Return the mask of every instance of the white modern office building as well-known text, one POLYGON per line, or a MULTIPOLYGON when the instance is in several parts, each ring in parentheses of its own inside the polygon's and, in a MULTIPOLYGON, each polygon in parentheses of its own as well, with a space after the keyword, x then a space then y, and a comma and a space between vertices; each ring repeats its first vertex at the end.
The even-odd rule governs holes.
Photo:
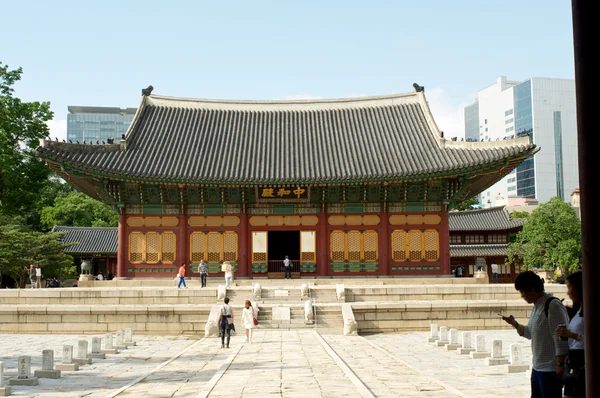
POLYGON ((464 108, 466 140, 501 140, 516 136, 531 135, 535 144, 542 148, 537 154, 524 162, 495 185, 481 193, 479 200, 482 207, 491 207, 505 203, 508 198, 515 197, 537 199, 541 204, 556 196, 570 202, 570 194, 579 187, 578 173, 575 81, 571 79, 541 78, 532 78, 522 81, 508 81, 505 76, 500 76, 494 84, 478 92, 475 103, 464 108))

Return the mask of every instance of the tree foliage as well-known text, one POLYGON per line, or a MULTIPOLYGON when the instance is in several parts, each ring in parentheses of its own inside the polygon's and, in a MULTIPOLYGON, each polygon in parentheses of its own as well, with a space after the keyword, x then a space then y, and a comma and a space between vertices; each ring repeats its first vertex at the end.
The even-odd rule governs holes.
POLYGON ((474 196, 456 204, 453 208, 454 210, 458 210, 460 211, 473 209, 473 205, 478 205, 479 203, 477 199, 477 196, 474 196))
POLYGON ((55 225, 90 227, 114 227, 118 225, 118 214, 105 204, 82 193, 76 192, 71 192, 66 194, 57 196, 53 206, 48 206, 43 208, 41 214, 41 222, 43 227, 47 228, 51 228, 55 225))
POLYGON ((525 269, 538 268, 553 270, 557 266, 566 271, 571 272, 579 268, 581 263, 581 226, 580 221, 574 209, 567 203, 557 197, 553 197, 546 203, 541 205, 533 211, 524 225, 522 231, 517 234, 516 241, 510 244, 508 251, 508 262, 522 261, 525 269))
POLYGON ((50 110, 50 102, 24 102, 13 96, 14 90, 12 86, 21 79, 22 68, 11 70, 0 62, 0 213, 7 214, 15 214, 29 211, 35 205, 40 185, 44 183, 50 173, 50 169, 35 154, 35 150, 39 144, 39 140, 48 137, 49 131, 46 122, 52 119, 53 114, 50 110))
POLYGON ((15 220, 7 217, 0 217, 0 273, 11 277, 21 286, 23 287, 29 274, 23 269, 31 264, 39 265, 46 276, 57 273, 57 270, 63 270, 67 273, 71 273, 73 266, 73 258, 62 250, 69 245, 65 245, 60 241, 61 233, 44 233, 35 231, 20 224, 15 220))

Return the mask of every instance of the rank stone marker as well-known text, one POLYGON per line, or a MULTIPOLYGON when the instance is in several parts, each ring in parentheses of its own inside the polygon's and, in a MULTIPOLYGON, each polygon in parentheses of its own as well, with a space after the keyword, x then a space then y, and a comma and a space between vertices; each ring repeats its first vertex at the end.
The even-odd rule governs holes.
POLYGON ((104 347, 102 350, 103 353, 108 354, 117 354, 118 350, 113 346, 113 338, 112 334, 106 334, 104 337, 104 347))
POLYGON ((88 341, 86 340, 79 340, 78 343, 78 348, 76 356, 73 358, 73 362, 79 365, 93 364, 92 363, 92 358, 88 358, 88 341))
POLYGON ((118 330, 116 333, 114 349, 115 348, 120 350, 127 349, 127 347, 128 346, 124 345, 123 335, 123 331, 122 330, 118 330))
POLYGON ((478 359, 490 357, 490 352, 487 352, 485 348, 485 335, 479 334, 477 335, 476 336, 476 351, 470 353, 469 356, 474 359, 478 359))
POLYGON ((0 396, 10 396, 11 394, 11 387, 9 386, 5 387, 3 386, 4 374, 4 366, 3 362, 0 362, 0 396))
POLYGON ((441 326, 439 329, 440 335, 440 339, 435 342, 436 346, 441 347, 442 347, 449 343, 448 338, 448 330, 446 326, 441 326))
POLYGON ((433 322, 430 326, 430 335, 427 342, 432 343, 436 341, 439 340, 438 325, 434 323, 433 322))
POLYGON ((33 386, 38 385, 38 378, 31 376, 31 356, 19 356, 17 362, 18 369, 17 370, 17 377, 9 379, 9 385, 18 385, 33 386))
POLYGON ((124 340, 124 344, 128 346, 134 346, 137 344, 133 341, 132 336, 132 328, 127 328, 125 329, 124 340))
POLYGON ((521 345, 516 343, 510 344, 510 364, 507 365, 507 373, 515 373, 524 372, 529 370, 529 365, 524 363, 522 358, 521 345))
POLYGON ((73 362, 73 345, 63 345, 62 363, 55 365, 55 368, 62 371, 79 371, 79 364, 73 362))
POLYGON ((92 340, 92 351, 89 355, 88 353, 88 358, 101 359, 105 359, 106 357, 105 353, 103 353, 101 347, 102 339, 99 337, 93 337, 92 340))
POLYGON ((469 332, 464 332, 461 334, 462 342, 462 347, 457 348, 457 352, 460 354, 469 354, 474 351, 476 349, 471 347, 471 333, 469 332))
POLYGON ((457 350, 460 346, 458 342, 458 334, 457 329, 450 329, 449 333, 450 335, 450 339, 449 343, 444 346, 446 350, 451 351, 457 350))
POLYGON ((34 372, 35 376, 39 378, 51 378, 55 379, 61 377, 61 371, 58 369, 54 369, 54 350, 42 350, 42 369, 34 372))
POLYGON ((502 340, 493 340, 492 345, 492 352, 491 357, 486 358, 486 363, 488 366, 503 365, 508 364, 508 358, 502 357, 502 340))

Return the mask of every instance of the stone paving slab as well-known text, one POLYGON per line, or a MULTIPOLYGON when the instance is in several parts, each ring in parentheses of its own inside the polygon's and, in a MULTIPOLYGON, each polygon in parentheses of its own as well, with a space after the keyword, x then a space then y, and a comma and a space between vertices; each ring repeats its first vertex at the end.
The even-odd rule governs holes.
MULTIPOLYGON (((523 397, 529 395, 529 372, 507 374, 503 366, 487 366, 484 359, 474 359, 427 343, 428 332, 360 336, 320 335, 314 330, 257 329, 252 344, 245 343, 242 335, 232 335, 231 348, 221 350, 219 338, 202 339, 191 336, 134 336, 137 345, 83 366, 76 372, 64 372, 62 379, 42 379, 36 387, 13 386, 13 396, 70 398, 75 397, 229 397, 460 397, 464 398, 503 397, 523 397)), ((16 376, 16 358, 20 355, 32 355, 32 371, 41 368, 42 349, 53 349, 56 363, 61 363, 62 346, 68 344, 76 345, 79 339, 90 339, 99 335, 0 335, 0 361, 4 362, 6 378, 16 376)), ((524 363, 531 363, 530 343, 511 330, 470 331, 486 335, 486 347, 491 347, 492 339, 502 339, 505 356, 511 343, 522 343, 524 363)))

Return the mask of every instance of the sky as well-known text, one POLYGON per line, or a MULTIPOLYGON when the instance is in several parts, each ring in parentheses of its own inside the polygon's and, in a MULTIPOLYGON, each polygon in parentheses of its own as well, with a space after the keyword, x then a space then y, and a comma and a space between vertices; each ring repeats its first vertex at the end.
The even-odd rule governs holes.
POLYGON ((15 95, 26 101, 50 101, 55 120, 49 122, 52 137, 66 137, 67 107, 71 105, 92 106, 137 107, 141 100, 141 89, 153 84, 153 94, 192 98, 262 100, 352 97, 412 92, 414 81, 425 87, 425 94, 437 124, 447 137, 464 136, 463 107, 473 103, 478 91, 494 83, 499 75, 518 82, 533 77, 574 78, 574 64, 571 2, 566 0, 504 0, 356 1, 352 0, 206 1, 149 0, 57 1, 22 0, 5 2, 0 6, 0 61, 12 69, 23 67, 22 80, 15 85, 15 95))

